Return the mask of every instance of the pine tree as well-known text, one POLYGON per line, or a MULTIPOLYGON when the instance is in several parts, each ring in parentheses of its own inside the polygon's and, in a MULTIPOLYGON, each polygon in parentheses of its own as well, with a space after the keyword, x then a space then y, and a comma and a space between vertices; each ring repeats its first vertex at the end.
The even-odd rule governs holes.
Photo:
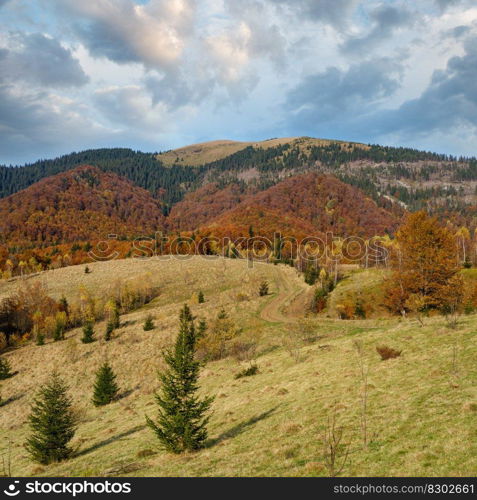
POLYGON ((112 335, 114 331, 114 325, 112 321, 111 320, 107 322, 106 328, 105 335, 104 337, 105 341, 110 341, 112 337, 112 335))
POLYGON ((199 291, 198 296, 198 303, 201 304, 205 302, 205 298, 203 292, 201 291, 199 291))
POLYGON ((87 274, 91 272, 88 266, 86 266, 84 270, 84 273, 87 274))
POLYGON ((29 421, 32 433, 25 445, 33 460, 45 465, 66 459, 72 454, 72 450, 68 445, 75 433, 76 427, 76 421, 71 406, 71 400, 67 393, 67 387, 55 371, 48 383, 38 393, 32 405, 29 421))
POLYGON ((93 325, 91 321, 87 321, 83 327, 83 336, 81 340, 85 344, 94 342, 95 341, 94 336, 94 332, 93 325))
POLYGON ((154 329, 155 327, 153 320, 153 317, 150 315, 148 315, 144 323, 143 328, 144 331, 150 331, 154 329))
POLYGON ((94 392, 92 401, 95 406, 102 406, 111 403, 117 395, 119 389, 116 383, 116 375, 106 360, 96 373, 96 381, 94 387, 94 392))
POLYGON ((192 314, 188 306, 185 304, 180 314, 180 329, 174 348, 164 354, 164 359, 169 368, 159 376, 162 383, 161 393, 156 395, 156 401, 159 407, 158 421, 155 422, 146 416, 147 423, 154 432, 164 448, 169 452, 178 453, 200 449, 204 446, 207 436, 207 426, 209 417, 205 416, 212 403, 213 398, 207 397, 201 400, 196 394, 198 390, 199 362, 194 359, 196 347, 196 336, 192 314))
POLYGON ((13 376, 12 371, 11 373, 11 368, 10 364, 7 359, 3 358, 0 358, 0 380, 4 380, 9 378, 13 376))
POLYGON ((259 290, 259 296, 265 296, 269 294, 269 286, 267 282, 265 281, 261 283, 259 290))
POLYGON ((39 332, 38 333, 36 337, 36 344, 37 346, 41 346, 45 344, 45 337, 43 333, 39 332))

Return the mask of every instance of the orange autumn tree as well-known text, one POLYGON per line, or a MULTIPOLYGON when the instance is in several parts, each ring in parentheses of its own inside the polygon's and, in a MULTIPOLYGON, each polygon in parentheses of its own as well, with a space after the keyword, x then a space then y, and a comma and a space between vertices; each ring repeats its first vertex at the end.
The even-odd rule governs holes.
POLYGON ((420 310, 438 309, 447 314, 455 311, 461 304, 463 293, 463 281, 459 273, 456 243, 455 237, 449 229, 442 227, 436 218, 428 216, 424 211, 419 211, 408 216, 396 235, 396 245, 391 258, 393 273, 386 295, 386 305, 394 312, 400 312, 413 311, 416 307, 420 310))

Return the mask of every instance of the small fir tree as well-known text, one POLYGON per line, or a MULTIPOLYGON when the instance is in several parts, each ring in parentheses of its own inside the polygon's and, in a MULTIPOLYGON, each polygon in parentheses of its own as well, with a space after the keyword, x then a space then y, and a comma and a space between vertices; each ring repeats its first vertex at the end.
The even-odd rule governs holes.
POLYGON ((34 461, 45 465, 67 459, 71 456, 72 450, 68 445, 75 433, 76 427, 76 421, 71 407, 72 403, 67 393, 67 387, 55 371, 48 383, 40 389, 32 405, 29 421, 32 432, 26 443, 26 448, 34 461))
POLYGON ((11 368, 10 364, 8 360, 4 358, 0 358, 0 380, 4 380, 9 378, 13 376, 13 373, 11 372, 11 368))
POLYGON ((189 306, 185 305, 180 314, 180 330, 173 349, 165 353, 164 358, 169 368, 159 376, 162 383, 161 393, 156 395, 156 401, 159 408, 159 413, 157 423, 146 416, 147 423, 155 433, 161 444, 168 452, 178 453, 196 450, 203 447, 207 438, 207 425, 209 419, 206 415, 214 399, 208 396, 201 400, 197 395, 198 388, 199 362, 195 360, 196 342, 196 336, 193 318, 189 306))
POLYGON ((85 275, 86 274, 89 274, 91 272, 89 267, 87 265, 84 270, 85 275))
POLYGON ((263 282, 262 282, 259 288, 259 296, 264 297, 262 296, 267 296, 269 293, 269 286, 267 282, 265 281, 263 282))
POLYGON ((154 329, 155 327, 153 320, 153 317, 150 315, 148 315, 144 323, 143 328, 144 331, 150 331, 154 329))
POLYGON ((91 321, 87 321, 83 327, 83 336, 81 340, 82 342, 86 344, 91 343, 95 341, 94 336, 94 331, 93 324, 91 321))
POLYGON ((116 397, 119 389, 116 383, 116 376, 112 368, 106 360, 96 373, 96 381, 94 385, 94 390, 92 402, 96 406, 102 406, 111 403, 116 397))
POLYGON ((198 303, 201 304, 205 302, 205 298, 203 292, 201 291, 199 291, 198 296, 198 303))
POLYGON ((37 346, 41 346, 45 344, 45 337, 43 333, 39 332, 38 333, 36 337, 36 344, 37 346))

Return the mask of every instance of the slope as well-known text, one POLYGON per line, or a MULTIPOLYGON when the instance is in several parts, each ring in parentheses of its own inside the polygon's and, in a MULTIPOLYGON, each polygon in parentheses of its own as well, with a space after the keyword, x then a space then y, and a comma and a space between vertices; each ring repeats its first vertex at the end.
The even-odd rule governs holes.
POLYGON ((10 246, 17 245, 42 245, 79 240, 102 239, 112 233, 122 236, 137 236, 150 234, 163 227, 164 221, 161 204, 151 196, 149 192, 112 173, 106 173, 93 166, 82 166, 61 174, 46 178, 20 192, 0 200, 0 233, 10 246))
POLYGON ((337 425, 343 428, 344 440, 351 448, 342 476, 472 476, 477 468, 475 429, 477 405, 475 358, 477 354, 477 315, 463 317, 457 330, 448 330, 442 317, 429 318, 423 328, 410 319, 343 321, 320 318, 306 320, 316 336, 315 342, 294 347, 281 341, 286 336, 293 339, 297 331, 292 325, 260 320, 259 313, 273 297, 258 299, 255 288, 261 279, 270 279, 273 294, 281 294, 281 280, 275 280, 275 273, 286 273, 282 278, 297 283, 294 269, 283 266, 256 265, 250 270, 244 261, 194 259, 187 261, 123 261, 92 264, 92 274, 85 276, 80 266, 44 273, 58 298, 65 292, 71 301, 81 283, 104 294, 120 278, 147 273, 163 293, 144 309, 122 316, 122 326, 112 341, 81 345, 79 329, 68 333, 66 342, 49 342, 44 346, 27 345, 6 354, 17 375, 1 383, 4 404, 0 412, 0 454, 7 456, 10 442, 13 475, 26 476, 326 476, 322 437, 334 408, 337 412, 337 425), (211 320, 223 306, 232 319, 241 323, 240 340, 258 342, 256 361, 260 371, 256 376, 235 380, 234 375, 249 364, 232 358, 209 363, 202 369, 200 382, 203 392, 216 395, 210 425, 210 440, 205 450, 175 457, 161 451, 151 431, 146 427, 144 415, 155 416, 154 391, 158 388, 157 369, 161 367, 160 354, 177 333, 179 308, 186 300, 192 305, 193 314, 211 320), (78 449, 73 459, 45 468, 31 463, 22 444, 29 433, 25 420, 33 394, 54 367, 67 379, 80 422, 73 444, 78 449), (105 408, 95 409, 90 402, 95 370, 107 356, 117 373, 123 397, 105 408), (369 368, 367 418, 370 442, 365 447, 360 429, 362 382, 354 341, 361 341, 364 361, 369 368), (400 358, 383 362, 374 348, 383 343, 403 351, 400 358), (140 326, 148 313, 155 315, 156 331, 144 332, 140 326), (191 299, 191 292, 203 287, 207 302, 197 305, 191 299), (249 300, 237 301, 237 293, 249 294, 249 300))

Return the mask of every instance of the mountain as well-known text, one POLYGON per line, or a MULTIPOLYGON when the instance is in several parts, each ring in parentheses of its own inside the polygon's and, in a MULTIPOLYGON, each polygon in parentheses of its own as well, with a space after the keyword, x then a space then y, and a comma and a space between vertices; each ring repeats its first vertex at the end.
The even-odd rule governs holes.
POLYGON ((162 153, 144 153, 122 148, 93 150, 75 153, 51 160, 41 160, 32 164, 15 167, 0 166, 0 197, 5 197, 21 190, 46 177, 70 170, 86 163, 127 178, 150 192, 153 197, 161 200, 166 214, 189 194, 212 182, 222 187, 232 184, 245 184, 248 190, 260 191, 270 187, 287 177, 308 172, 314 172, 333 175, 342 181, 360 188, 381 206, 388 209, 392 206, 413 210, 425 208, 439 214, 450 209, 455 213, 467 213, 466 219, 470 220, 477 214, 475 208, 467 209, 474 205, 477 185, 477 160, 473 158, 460 158, 407 148, 397 148, 304 137, 266 140, 259 142, 214 141, 185 147, 162 153))
MULTIPOLYGON (((277 230, 287 230, 289 235, 294 234, 291 221, 303 231, 312 234, 331 232, 338 236, 352 235, 369 237, 378 234, 392 233, 398 225, 399 217, 381 207, 359 189, 343 182, 330 175, 314 173, 307 173, 288 178, 263 191, 247 188, 245 184, 231 184, 221 189, 217 183, 211 183, 188 195, 174 206, 168 219, 168 225, 171 229, 192 230, 200 226, 210 228, 227 227, 230 232, 243 235, 244 229, 253 226, 256 234, 269 234, 273 227, 277 230), (265 212, 269 215, 270 220, 258 214, 265 212)), ((220 233, 225 233, 221 228, 220 233)))
POLYGON ((110 172, 104 172, 94 166, 83 166, 44 179, 20 192, 0 200, 0 233, 8 246, 20 245, 46 245, 69 241, 81 241, 106 238, 110 233, 126 236, 148 235, 164 227, 164 219, 161 203, 152 197, 149 192, 135 185, 130 181, 110 172))

